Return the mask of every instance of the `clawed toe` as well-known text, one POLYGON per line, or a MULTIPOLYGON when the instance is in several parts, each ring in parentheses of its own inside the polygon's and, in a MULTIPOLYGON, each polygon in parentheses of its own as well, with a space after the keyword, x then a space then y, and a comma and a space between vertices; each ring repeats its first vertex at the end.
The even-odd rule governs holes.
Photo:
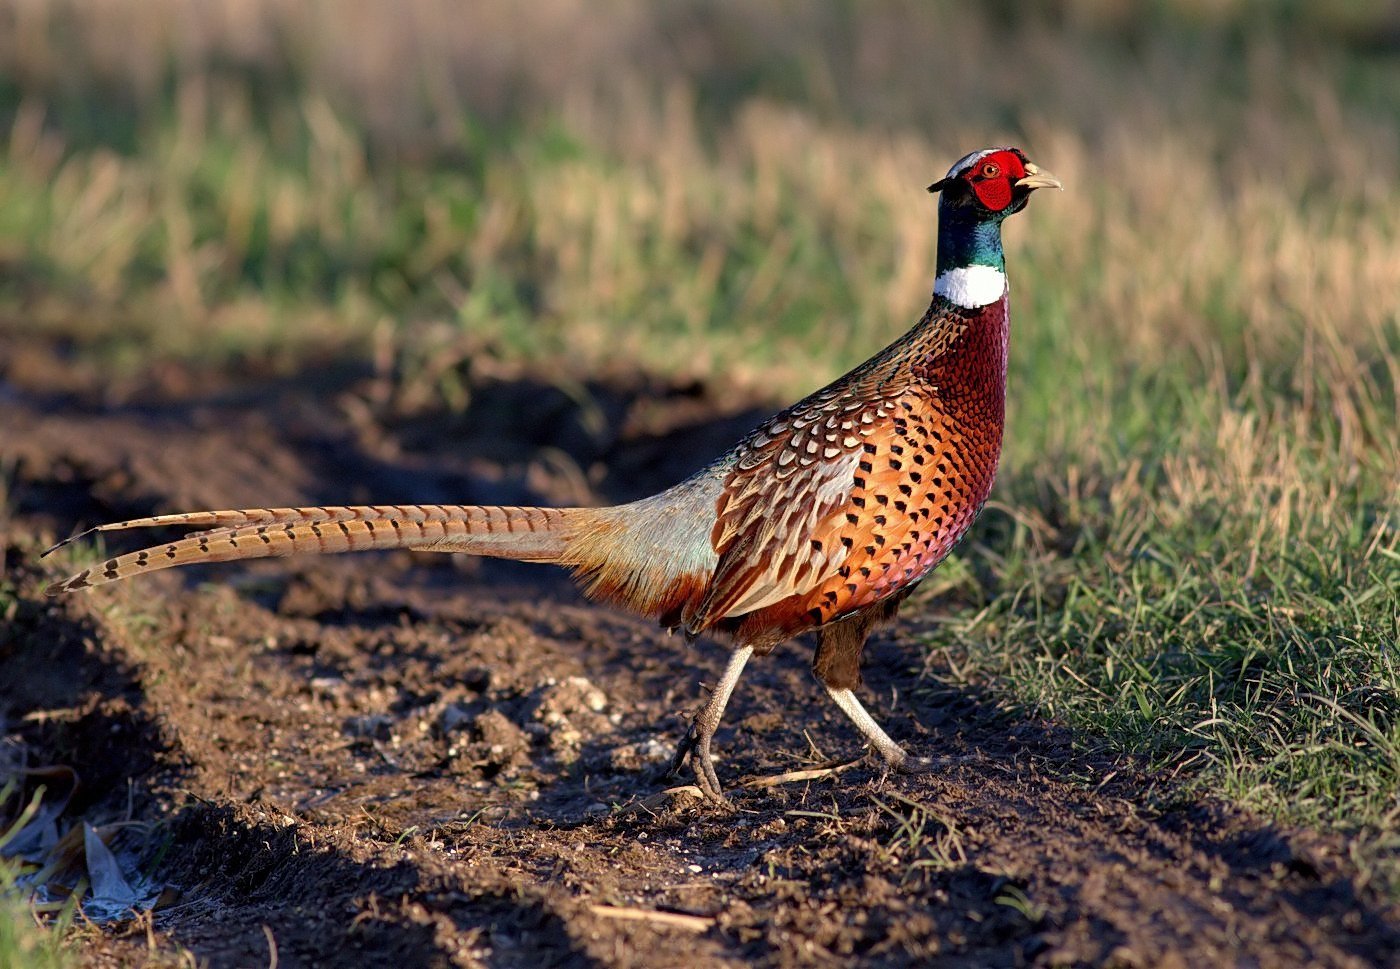
POLYGON ((944 765, 939 761, 931 758, 916 756, 907 756, 901 761, 890 765, 891 770, 900 774, 922 774, 935 772, 944 765))
POLYGON ((695 764, 695 772, 697 785, 707 801, 717 807, 730 811, 735 810, 734 805, 724 793, 712 768, 705 770, 701 765, 695 764))
POLYGON ((734 806, 724 793, 714 768, 709 739, 701 735, 693 722, 679 744, 666 774, 668 778, 678 777, 688 761, 694 774, 696 786, 707 801, 716 806, 729 810, 734 810, 734 806))
POLYGON ((934 773, 976 760, 977 756, 948 756, 932 758, 905 754, 902 758, 887 760, 888 769, 895 773, 912 775, 934 773))
POLYGON ((686 763, 698 744, 698 735, 694 723, 692 723, 679 743, 668 768, 665 774, 666 778, 675 778, 679 776, 686 763))

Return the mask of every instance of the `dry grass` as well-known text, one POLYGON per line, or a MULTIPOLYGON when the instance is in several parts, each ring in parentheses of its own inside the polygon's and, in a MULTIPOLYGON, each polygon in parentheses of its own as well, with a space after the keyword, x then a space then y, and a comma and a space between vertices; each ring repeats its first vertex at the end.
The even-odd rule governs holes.
POLYGON ((596 359, 622 347, 649 364, 771 380, 782 367, 781 393, 808 385, 811 365, 839 368, 903 327, 920 309, 933 244, 932 207, 918 188, 970 145, 1015 138, 1064 177, 1072 190, 1010 230, 1017 279, 1050 329, 1061 355, 1093 353, 1100 340, 1149 366, 1181 360, 1239 375, 1255 364, 1289 369, 1299 356, 1329 385, 1357 379, 1393 338, 1400 281, 1400 146, 1368 83, 1348 101, 1337 73, 1365 74, 1332 48, 1285 47, 1286 35, 1266 34, 1247 44, 1170 18, 1147 28, 1115 20, 1113 4, 1067 4, 1060 13, 1081 29, 1050 28, 1048 11, 999 23, 924 5, 878 4, 847 24, 838 13, 740 4, 614 4, 608 18, 579 3, 457 5, 431 0, 406 4, 160 2, 92 5, 8 3, 0 57, 18 92, 2 196, 27 257, 167 338, 208 330, 252 346, 285 337, 317 340, 419 307, 493 338, 491 317, 520 310, 540 346, 596 359), (265 297, 279 283, 291 290, 291 323, 265 297))

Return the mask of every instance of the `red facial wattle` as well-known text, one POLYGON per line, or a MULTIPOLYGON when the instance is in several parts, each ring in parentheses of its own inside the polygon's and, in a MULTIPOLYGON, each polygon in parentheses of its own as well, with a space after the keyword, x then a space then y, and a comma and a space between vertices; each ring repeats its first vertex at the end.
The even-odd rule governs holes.
POLYGON ((967 175, 973 191, 980 202, 989 210, 998 212, 1006 208, 1012 203, 1014 182, 1026 175, 1023 161, 1018 154, 1012 151, 996 151, 980 159, 967 175))
POLYGON ((1012 189, 1010 181, 1003 176, 973 181, 973 190, 984 206, 993 211, 999 211, 1011 204, 1012 196, 1012 189))

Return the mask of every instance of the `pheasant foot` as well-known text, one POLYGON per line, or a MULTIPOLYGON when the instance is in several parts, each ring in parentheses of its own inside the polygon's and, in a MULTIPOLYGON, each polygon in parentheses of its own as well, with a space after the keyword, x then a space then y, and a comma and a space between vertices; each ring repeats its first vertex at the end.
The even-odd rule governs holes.
POLYGON ((693 722, 678 746, 666 776, 677 777, 688 760, 694 773, 696 785, 707 800, 718 806, 733 809, 733 804, 724 793, 714 769, 709 737, 701 735, 693 722))

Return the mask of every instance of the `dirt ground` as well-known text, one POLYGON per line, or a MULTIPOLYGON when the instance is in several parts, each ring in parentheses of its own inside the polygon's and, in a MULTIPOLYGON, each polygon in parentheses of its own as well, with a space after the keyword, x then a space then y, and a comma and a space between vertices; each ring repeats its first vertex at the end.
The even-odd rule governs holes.
POLYGON ((673 747, 724 661, 722 646, 685 640, 582 600, 562 574, 546 568, 404 553, 266 562, 172 573, 53 601, 38 594, 62 567, 35 557, 50 540, 99 521, 174 510, 331 502, 563 503, 626 500, 678 479, 726 446, 762 414, 703 387, 669 387, 618 374, 569 394, 519 374, 477 375, 467 412, 389 417, 380 385, 362 365, 333 360, 289 376, 160 369, 114 385, 55 346, 0 340, 0 448, 13 516, 3 524, 4 575, 21 600, 0 627, 0 730, 33 766, 67 764, 82 778, 66 820, 143 822, 133 853, 149 876, 180 894, 152 917, 117 921, 86 935, 84 965, 126 965, 181 945, 210 966, 322 965, 503 966, 1107 965, 1137 967, 1400 965, 1400 908, 1359 881, 1342 838, 1275 826, 1229 805, 1187 797, 1178 784, 1050 723, 1007 715, 996 699, 920 677, 919 635, 947 603, 916 598, 899 625, 876 636, 865 665, 870 706, 895 737, 926 753, 970 755, 968 761, 931 776, 885 778, 871 760, 824 773, 861 755, 855 732, 821 695, 808 670, 810 643, 795 643, 750 666, 717 739, 719 769, 739 810, 728 814, 696 800, 662 776, 673 747))

